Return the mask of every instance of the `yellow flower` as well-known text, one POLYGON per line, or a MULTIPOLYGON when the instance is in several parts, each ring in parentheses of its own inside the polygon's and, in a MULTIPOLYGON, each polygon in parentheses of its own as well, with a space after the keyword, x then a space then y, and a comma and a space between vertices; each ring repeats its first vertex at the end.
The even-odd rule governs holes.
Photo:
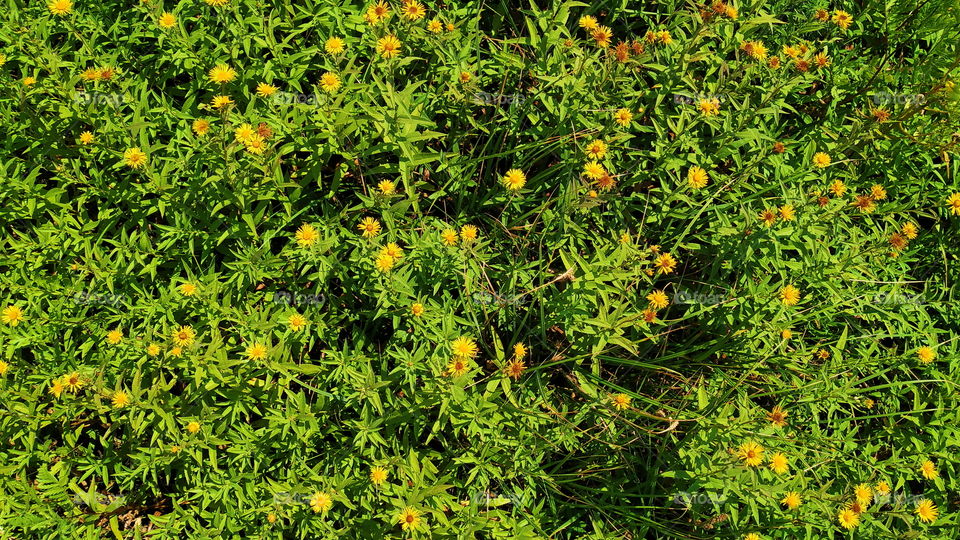
POLYGON ((856 500, 865 506, 869 505, 873 499, 873 493, 871 488, 869 485, 861 483, 854 487, 854 496, 856 500))
POLYGON ((835 10, 833 17, 833 21, 836 25, 842 29, 846 30, 851 24, 853 20, 852 16, 848 13, 842 10, 835 10))
POLYGON ((150 356, 157 356, 160 352, 160 347, 159 345, 155 343, 151 343, 146 349, 147 354, 150 356))
POLYGON ((198 287, 192 283, 188 282, 183 282, 178 288, 179 292, 184 296, 190 297, 195 295, 198 290, 198 287))
POLYGON ((463 241, 465 243, 473 242, 477 239, 478 231, 477 227, 473 225, 468 225, 461 226, 460 234, 463 241))
POLYGON ((617 124, 621 126, 628 126, 632 122, 633 116, 630 110, 625 108, 619 108, 614 114, 614 119, 617 124))
POLYGON ((477 356, 479 352, 478 346, 472 338, 461 336, 454 340, 451 345, 452 354, 456 357, 467 358, 473 358, 477 356))
POLYGON ((514 344, 514 356, 517 360, 521 360, 525 358, 528 354, 528 350, 525 344, 521 343, 514 344))
POLYGON ((269 97, 276 93, 279 88, 271 84, 264 82, 262 82, 257 85, 256 94, 260 97, 264 98, 269 97))
POLYGON ((415 317, 419 317, 423 315, 425 311, 425 307, 420 303, 413 303, 410 308, 411 314, 415 317))
POLYGON ((300 247, 307 247, 313 245, 319 238, 319 234, 316 228, 309 224, 302 224, 295 233, 295 239, 300 247))
POLYGON ((830 17, 829 12, 825 9, 818 9, 815 11, 814 18, 819 21, 824 22, 829 21, 830 17))
POLYGON ((344 52, 346 44, 344 39, 334 36, 327 39, 324 46, 327 53, 333 55, 338 55, 344 52))
POLYGON ((762 540, 762 538, 759 534, 755 533, 749 533, 745 535, 743 540, 762 540))
POLYGON ((266 140, 258 133, 253 133, 245 143, 245 148, 249 153, 257 155, 263 154, 267 147, 266 140))
POLYGON ((405 0, 402 9, 403 16, 408 20, 415 21, 423 18, 426 13, 425 7, 418 0, 405 0))
POLYGON ((916 238, 918 234, 918 230, 916 225, 911 222, 908 222, 902 226, 901 232, 907 239, 911 240, 916 238))
MULTIPOLYGON (((773 426, 779 428, 785 427, 787 424, 786 417, 788 416, 788 412, 780 406, 776 405, 771 410, 766 416, 773 426)), ((790 330, 785 330, 784 339, 789 339, 790 336, 785 334, 790 330)))
POLYGON ((380 271, 385 273, 391 270, 394 266, 396 261, 394 257, 386 254, 381 254, 376 257, 375 261, 375 265, 376 269, 380 271))
POLYGON ((673 40, 671 35, 669 31, 664 30, 657 33, 657 40, 661 43, 665 45, 671 44, 673 40))
POLYGON ((770 469, 776 474, 780 475, 789 471, 789 460, 783 453, 777 452, 772 455, 770 459, 770 469))
POLYGON ((134 147, 126 150, 123 156, 125 164, 132 168, 137 169, 143 166, 147 161, 147 155, 138 147, 134 147))
POLYGON ((459 377, 465 374, 469 371, 470 367, 469 359, 465 358, 454 357, 446 366, 447 375, 453 377, 459 377))
POLYGON ((946 200, 947 205, 950 209, 951 215, 960 215, 960 191, 949 196, 946 200))
POLYGON ((321 76, 320 85, 323 90, 328 93, 332 93, 339 89, 341 85, 340 78, 335 73, 327 72, 321 76))
POLYGON ((773 210, 768 208, 760 213, 759 218, 763 223, 765 227, 770 227, 776 222, 777 216, 776 212, 773 210))
POLYGON ((376 51, 384 58, 388 59, 396 57, 400 54, 401 48, 401 42, 395 35, 390 34, 378 40, 376 44, 376 51))
POLYGON ((435 33, 439 33, 443 31, 443 24, 439 20, 435 19, 427 23, 427 28, 430 32, 435 33))
POLYGON ((849 508, 843 508, 837 516, 838 522, 843 528, 850 530, 858 526, 860 518, 858 513, 849 508))
POLYGON ((55 398, 59 398, 64 390, 63 382, 59 379, 55 379, 51 382, 51 386, 49 391, 55 398))
POLYGON ((205 3, 213 7, 221 7, 227 4, 229 0, 204 0, 205 3))
POLYGON ((931 347, 926 346, 920 347, 917 351, 918 358, 924 364, 932 362, 936 357, 935 351, 931 347))
POLYGON ((755 467, 759 466, 763 461, 762 455, 764 450, 762 446, 752 441, 748 441, 741 444, 738 449, 737 453, 739 458, 748 466, 755 467))
POLYGON ((669 305, 669 299, 667 295, 664 291, 660 290, 655 290, 645 297, 649 302, 651 308, 656 309, 663 309, 669 305))
POLYGON ((192 124, 192 129, 198 136, 202 136, 206 135, 209 131, 210 127, 210 122, 205 119, 196 119, 192 124))
POLYGON ((787 204, 780 207, 779 210, 780 217, 785 221, 790 221, 794 220, 795 216, 795 208, 791 205, 787 204))
POLYGON ((391 242, 382 247, 381 254, 389 256, 395 259, 399 259, 403 257, 403 251, 401 247, 395 243, 391 242))
POLYGON ((720 104, 718 98, 710 98, 708 99, 700 99, 697 105, 702 115, 707 117, 719 115, 720 110, 720 104))
POLYGON ((385 1, 382 0, 370 6, 365 15, 367 22, 372 25, 385 21, 389 18, 390 14, 389 6, 385 1))
POLYGON ((920 470, 924 478, 931 480, 935 479, 939 477, 939 473, 933 461, 928 459, 923 462, 920 467, 920 470))
POLYGON ((591 31, 598 27, 598 22, 596 18, 589 15, 585 15, 579 18, 578 26, 586 30, 591 31))
POLYGON ((456 244, 458 239, 458 235, 456 230, 452 229, 446 229, 441 232, 441 237, 445 246, 452 246, 456 244))
POLYGON ((171 355, 178 358, 182 356, 182 347, 173 347, 170 351, 171 355))
POLYGON ((813 157, 813 163, 815 167, 820 168, 824 168, 831 164, 831 159, 830 155, 824 152, 816 152, 813 157))
POLYGON ((630 405, 632 398, 628 395, 621 393, 610 395, 611 403, 616 410, 621 411, 627 409, 630 405))
POLYGON ((786 492, 786 496, 780 501, 780 503, 786 505, 788 509, 793 510, 800 506, 802 502, 801 497, 799 493, 794 491, 786 492))
POLYGON ((115 345, 120 343, 123 337, 123 333, 120 329, 115 329, 107 333, 106 340, 108 344, 115 345))
POLYGON ((85 131, 80 134, 79 138, 79 142, 84 145, 88 145, 95 142, 95 138, 93 134, 89 131, 85 131))
POLYGON ((698 166, 693 166, 688 171, 687 178, 688 184, 692 189, 697 190, 706 186, 709 180, 708 173, 702 168, 698 166))
POLYGON ((294 313, 288 317, 287 322, 291 330, 295 331, 299 331, 303 329, 307 326, 308 321, 304 316, 300 314, 294 313))
POLYGON ((890 493, 891 489, 889 485, 886 481, 881 481, 876 484, 875 489, 878 494, 886 496, 890 493))
POLYGON ((936 519, 938 517, 939 511, 932 501, 928 499, 921 499, 913 512, 917 514, 921 521, 928 523, 933 523, 936 519))
POLYGON ((527 367, 524 361, 520 359, 515 358, 506 364, 504 371, 506 375, 518 381, 527 367))
POLYGON ((678 264, 675 258, 670 253, 663 253, 654 260, 654 266, 658 268, 659 272, 665 274, 671 274, 678 264))
POLYGON ((396 186, 394 182, 389 180, 383 180, 378 184, 378 188, 382 195, 390 195, 394 193, 396 186))
POLYGON ((593 180, 596 180, 602 177, 606 172, 606 171, 602 165, 595 161, 590 161, 584 165, 583 171, 583 175, 593 180))
POLYGON ((195 434, 200 431, 201 427, 199 423, 195 421, 192 421, 187 424, 186 428, 189 433, 194 434, 195 434))
POLYGON ((191 326, 183 325, 173 331, 172 336, 172 341, 179 347, 183 347, 191 345, 194 342, 196 334, 191 326))
POLYGON ((842 197, 846 193, 847 189, 845 183, 841 180, 837 179, 828 187, 829 191, 836 197, 842 197))
POLYGON ((237 74, 235 70, 226 64, 220 64, 209 70, 208 74, 210 81, 219 84, 225 84, 231 82, 236 78, 237 74))
POLYGON ((378 486, 384 483, 388 476, 388 471, 382 467, 377 466, 372 468, 370 472, 370 479, 372 483, 378 486))
POLYGON ((129 396, 126 392, 121 390, 114 393, 112 400, 112 404, 114 408, 121 408, 125 406, 130 404, 130 400, 129 396))
POLYGON ((604 140, 596 139, 587 144, 585 150, 588 157, 593 160, 599 160, 605 157, 608 148, 604 140))
POLYGON ((252 136, 256 134, 256 130, 248 123, 243 123, 234 130, 235 141, 245 144, 250 140, 252 136))
POLYGON ((23 77, 22 84, 25 86, 31 86, 35 84, 37 80, 35 77, 29 76, 24 78, 23 77))
POLYGON ((265 360, 268 350, 266 346, 258 342, 254 342, 246 348, 245 353, 248 359, 253 360, 265 360))
POLYGON ((72 12, 73 4, 71 0, 51 0, 47 5, 49 11, 53 14, 59 16, 63 16, 72 12))
POLYGON ((376 236, 380 233, 381 227, 380 223, 374 217, 366 217, 358 224, 357 228, 362 232, 362 236, 366 238, 372 238, 376 236))
POLYGON ((10 326, 17 326, 24 318, 23 312, 20 307, 13 305, 9 305, 4 308, 0 314, 0 321, 10 326))
MULTIPOLYGON (((526 176, 520 169, 511 169, 501 178, 501 183, 508 189, 515 192, 519 191, 526 183, 526 176)), ((960 195, 958 195, 958 200, 960 200, 960 195)))
POLYGON ((7 372, 9 369, 9 365, 6 361, 0 360, 0 376, 5 376, 7 372))
POLYGON ((76 392, 82 388, 84 384, 84 382, 78 372, 73 372, 64 376, 61 381, 62 388, 71 392, 76 392))
POLYGON ((169 29, 176 25, 177 21, 176 17, 172 13, 168 12, 164 12, 158 20, 158 25, 163 29, 169 29))
POLYGON ((796 305, 799 301, 801 297, 800 290, 790 284, 788 284, 780 290, 779 297, 783 305, 790 306, 796 305))
POLYGON ((216 95, 212 100, 212 107, 216 109, 221 109, 226 107, 233 103, 232 99, 228 96, 222 95, 216 95))
POLYGON ((410 507, 406 507, 397 515, 397 520, 401 526, 402 530, 407 531, 416 531, 422 522, 419 511, 410 507))
POLYGON ((605 48, 609 46, 613 35, 611 29, 606 26, 600 25, 591 31, 591 36, 598 47, 605 48))

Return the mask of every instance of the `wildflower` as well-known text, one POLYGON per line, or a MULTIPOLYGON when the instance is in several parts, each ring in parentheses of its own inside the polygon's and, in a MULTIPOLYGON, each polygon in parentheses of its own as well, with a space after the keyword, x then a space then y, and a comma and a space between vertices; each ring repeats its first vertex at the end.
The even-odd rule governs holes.
POLYGON ((247 142, 256 132, 251 125, 247 123, 243 123, 234 130, 235 141, 239 142, 242 144, 246 144, 247 142))
POLYGON ((388 180, 384 180, 378 183, 378 188, 382 195, 390 195, 394 193, 396 185, 393 181, 388 180))
POLYGON ((227 4, 229 0, 204 0, 205 3, 213 7, 222 7, 227 4))
POLYGON ((883 200, 887 198, 887 193, 885 189, 880 184, 876 184, 871 186, 871 190, 870 195, 873 199, 878 200, 883 200))
POLYGON ((885 481, 881 481, 876 484, 875 489, 878 494, 885 496, 889 494, 891 490, 889 484, 885 481))
POLYGON ((426 13, 426 10, 423 4, 416 0, 405 0, 402 10, 403 16, 409 20, 414 21, 424 18, 426 13))
POLYGON ((801 497, 799 493, 794 491, 789 491, 786 495, 780 502, 785 505, 786 505, 788 509, 793 510, 797 508, 801 505, 802 501, 801 497))
POLYGON ((706 186, 709 180, 708 173, 702 168, 698 166, 694 166, 689 169, 687 175, 688 185, 695 190, 700 189, 706 186))
POLYGON ((21 308, 15 305, 7 305, 0 313, 0 319, 3 323, 13 327, 17 326, 24 318, 23 312, 21 308))
POLYGON ((813 157, 813 163, 815 167, 820 168, 824 168, 831 164, 831 158, 828 153, 822 152, 816 152, 813 157))
MULTIPOLYGON (((786 417, 788 416, 788 412, 778 405, 773 407, 770 412, 766 415, 768 419, 774 427, 781 428, 787 425, 786 417)), ((789 339, 789 336, 785 336, 785 339, 789 339)), ((789 330, 785 330, 784 333, 789 332, 789 330)))
POLYGON ((178 287, 178 291, 184 296, 190 297, 195 295, 198 290, 198 287, 192 283, 188 282, 184 282, 178 287))
POLYGON ((625 108, 622 108, 617 110, 614 114, 614 119, 617 124, 621 126, 628 126, 631 122, 633 118, 633 115, 630 110, 625 108))
POLYGON ((182 356, 182 347, 173 347, 170 351, 171 355, 178 358, 182 356))
POLYGON ((849 508, 844 508, 839 513, 837 517, 839 524, 844 528, 850 530, 858 526, 860 517, 858 513, 849 508))
POLYGON ((73 4, 71 0, 51 0, 47 5, 49 11, 53 14, 59 16, 63 16, 72 12, 73 4))
POLYGON ((253 360, 264 360, 268 352, 268 348, 264 345, 258 342, 254 342, 246 348, 245 353, 248 359, 253 360))
POLYGON ((665 45, 671 44, 673 40, 671 35, 669 31, 664 30, 657 33, 657 40, 661 43, 665 45))
POLYGON ((611 402, 614 408, 620 411, 624 410, 630 406, 632 398, 628 395, 621 393, 610 395, 611 402))
POLYGON ((177 21, 176 17, 172 13, 168 12, 164 12, 158 20, 158 25, 163 29, 169 29, 176 25, 177 21))
POLYGON ((304 329, 307 325, 308 321, 302 314, 294 313, 287 318, 287 323, 291 330, 297 332, 304 329))
POLYGON ((126 392, 121 390, 114 393, 112 400, 112 404, 114 408, 121 408, 130 404, 130 400, 129 396, 126 392))
POLYGON ((755 533, 747 533, 749 534, 745 535, 743 540, 762 540, 761 536, 759 534, 755 533))
POLYGON ((410 308, 411 314, 415 317, 419 317, 423 315, 425 311, 425 307, 420 303, 413 303, 410 308))
POLYGON ((890 119, 891 115, 890 111, 883 107, 879 107, 872 109, 871 113, 875 120, 880 123, 888 121, 890 119))
POLYGON ((83 388, 84 382, 78 372, 73 372, 63 377, 61 381, 63 390, 64 389, 71 392, 76 392, 83 388))
POLYGON ((10 367, 8 363, 6 361, 0 360, 0 376, 5 376, 10 367))
POLYGON ((326 52, 331 55, 338 55, 344 52, 346 44, 344 40, 339 37, 334 36, 327 39, 324 46, 326 52))
POLYGON ((708 99, 700 99, 697 105, 702 115, 707 117, 719 115, 720 110, 720 104, 718 98, 710 98, 708 99))
POLYGON ((80 144, 84 145, 88 145, 94 143, 95 139, 94 135, 89 131, 85 131, 80 134, 79 139, 80 144))
POLYGON ((789 460, 783 453, 777 452, 772 455, 770 459, 770 469, 776 474, 780 475, 789 471, 789 460))
POLYGON ((435 19, 427 23, 427 28, 430 32, 435 34, 439 33, 443 31, 443 24, 439 20, 435 19))
MULTIPOLYGON (((515 192, 519 191, 525 184, 526 180, 525 174, 520 169, 511 169, 501 178, 501 183, 508 189, 515 192)), ((958 196, 958 200, 960 200, 960 196, 958 196)))
POLYGON ((850 14, 842 10, 835 10, 832 21, 839 27, 844 30, 848 29, 851 24, 853 20, 850 14))
POLYGON ((873 493, 871 487, 866 484, 862 483, 854 486, 854 496, 856 500, 865 506, 872 502, 873 498, 873 493))
POLYGON ((257 85, 256 89, 256 93, 258 97, 265 98, 269 97, 273 95, 278 91, 278 87, 271 84, 264 82, 262 82, 257 85))
POLYGON ((579 27, 589 31, 595 30, 598 26, 598 22, 596 18, 590 15, 585 15, 579 18, 578 23, 579 27))
POLYGON ((661 290, 656 290, 645 297, 649 302, 651 308, 656 309, 663 309, 669 305, 669 299, 665 292, 661 290))
POLYGON ((621 244, 630 244, 632 240, 632 238, 629 232, 625 232, 620 235, 619 240, 621 244))
POLYGON ((661 273, 666 274, 672 273, 678 264, 675 258, 670 253, 663 253, 654 260, 654 265, 661 273))
POLYGON ((120 343, 123 337, 123 333, 120 329, 115 329, 107 333, 106 340, 108 344, 115 345, 120 343))
POLYGON ((764 450, 762 446, 752 441, 748 441, 741 444, 738 449, 737 453, 739 458, 748 466, 755 467, 759 466, 763 460, 762 455, 764 450))
POLYGON ((97 69, 92 67, 86 69, 80 74, 81 78, 85 81, 96 81, 100 79, 100 71, 97 69))
POLYGON ((523 373, 527 367, 525 363, 522 359, 515 358, 506 364, 504 370, 507 376, 511 377, 515 380, 519 380, 523 373))
POLYGON ((794 61, 794 65, 795 69, 799 72, 804 73, 808 71, 810 65, 808 61, 803 59, 798 59, 794 61))
POLYGON ((205 119, 196 119, 192 124, 192 130, 199 136, 203 136, 207 134, 210 128, 210 122, 205 119))
POLYGON ((446 368, 448 376, 455 377, 459 377, 465 374, 469 371, 469 360, 465 358, 454 357, 447 365, 446 368))
POLYGON ((126 150, 123 156, 125 164, 132 168, 137 169, 143 166, 147 161, 147 155, 138 147, 134 147, 126 150))
POLYGON ((522 343, 518 343, 514 345, 514 357, 519 360, 521 360, 525 358, 528 352, 526 345, 522 343))
POLYGON ((830 184, 829 191, 836 197, 842 197, 846 193, 847 189, 845 183, 841 180, 838 179, 830 184))
POLYGON ((830 352, 825 349, 820 349, 817 354, 819 358, 824 360, 829 359, 831 355, 830 352))
POLYGON ((475 358, 478 354, 478 346, 472 338, 461 336, 454 340, 451 345, 452 352, 455 357, 470 358, 475 358))
POLYGON ((180 347, 188 346, 193 343, 196 335, 195 331, 193 330, 191 326, 181 325, 179 329, 175 329, 172 334, 172 339, 175 344, 180 347))
POLYGON ((388 272, 395 266, 396 259, 386 254, 380 254, 375 258, 374 264, 377 270, 384 273, 388 272))
POLYGON ((605 157, 608 148, 605 142, 599 139, 595 139, 586 145, 585 151, 588 157, 593 160, 599 160, 605 157))
POLYGON ((384 58, 388 59, 393 58, 399 55, 401 50, 401 43, 399 39, 392 34, 391 34, 379 39, 376 44, 376 51, 384 58))
POLYGON ((369 476, 372 483, 378 486, 383 484, 386 480, 388 476, 388 471, 382 467, 376 466, 371 469, 369 476))
POLYGON ((211 82, 221 84, 225 84, 231 82, 236 78, 237 74, 235 70, 226 64, 220 64, 210 69, 208 76, 211 82))
POLYGON ((591 31, 591 37, 599 48, 606 48, 609 46, 612 36, 612 32, 610 28, 602 25, 600 25, 591 31))
POLYGON ((25 86, 31 86, 35 84, 37 80, 35 77, 29 76, 24 78, 23 77, 22 84, 25 86))
POLYGON ((933 523, 936 519, 938 517, 939 511, 932 501, 928 499, 921 499, 913 512, 917 514, 921 521, 928 523, 933 523))
POLYGON ((251 154, 260 155, 266 150, 267 146, 265 139, 260 133, 255 133, 246 141, 245 146, 246 150, 251 154))
POLYGON ((780 207, 779 210, 780 217, 785 221, 790 221, 794 220, 795 216, 795 210, 793 206, 789 204, 780 207))
POLYGON ((458 234, 456 230, 448 228, 442 231, 440 235, 445 246, 452 246, 456 244, 458 239, 458 234))
POLYGON ((759 218, 763 223, 768 228, 772 226, 776 221, 777 217, 777 213, 773 210, 768 208, 764 210, 760 213, 759 218))
POLYGON ((901 232, 909 241, 916 238, 918 234, 918 230, 916 225, 911 222, 908 222, 902 226, 901 232))
POLYGON ((606 171, 602 165, 595 161, 590 161, 584 165, 583 171, 583 175, 593 180, 599 179, 606 171))
POLYGON ((321 76, 320 83, 321 89, 328 93, 332 93, 341 87, 341 83, 340 78, 335 74, 330 72, 326 72, 321 76))
POLYGON ((859 209, 863 213, 872 213, 876 208, 876 203, 872 196, 868 195, 856 195, 856 199, 849 204, 859 209))
POLYGON ((295 239, 300 247, 307 247, 313 245, 319 238, 319 234, 316 228, 309 224, 302 224, 295 233, 295 239))
POLYGON ((59 398, 64 390, 64 385, 60 379, 55 379, 51 381, 51 385, 49 391, 55 398, 59 398))
POLYGON ((925 364, 932 362, 936 356, 935 351, 931 347, 925 346, 921 347, 917 350, 917 354, 920 361, 925 364))
POLYGON ((150 356, 157 356, 160 352, 160 347, 159 345, 155 343, 151 343, 146 349, 146 353, 150 356))
POLYGON ((396 243, 390 242, 383 247, 380 253, 391 257, 395 259, 399 259, 403 257, 403 251, 401 247, 396 243))
POLYGON ((415 531, 420 525, 422 521, 419 511, 410 507, 406 507, 398 514, 397 519, 401 526, 402 530, 407 531, 415 531))
POLYGON ((829 12, 825 9, 817 9, 813 17, 818 21, 823 22, 827 22, 830 18, 829 12))
POLYGON ((951 215, 960 215, 960 191, 949 196, 946 200, 947 205, 950 209, 951 215))
POLYGON ((800 290, 795 287, 791 284, 788 284, 780 290, 779 297, 783 305, 790 306, 796 305, 799 301, 801 297, 800 290))
POLYGON ((603 191, 608 191, 614 187, 615 187, 616 183, 615 179, 607 172, 605 172, 596 181, 597 186, 603 191))
POLYGON ((333 502, 331 497, 327 493, 318 491, 314 493, 309 502, 312 510, 316 513, 329 511, 332 507, 333 502))
POLYGON ((781 60, 779 56, 774 56, 770 58, 768 62, 768 66, 772 69, 776 69, 780 68, 781 64, 781 60))
POLYGON ((216 109, 222 109, 228 106, 234 102, 229 96, 221 95, 216 95, 212 100, 212 107, 216 109))
POLYGON ((935 479, 939 477, 939 473, 933 461, 928 459, 923 462, 920 467, 920 470, 924 478, 931 480, 935 479))
POLYGON ((752 58, 763 61, 767 58, 768 51, 762 41, 753 42, 751 49, 748 53, 752 58))
POLYGON ((366 13, 365 17, 368 23, 372 25, 382 22, 389 18, 390 14, 389 6, 385 1, 381 0, 369 7, 366 13))
POLYGON ((460 235, 464 243, 469 243, 474 241, 477 239, 478 231, 477 227, 473 225, 468 224, 461 227, 460 235))
POLYGON ((367 216, 356 226, 362 232, 362 236, 366 238, 372 238, 376 236, 380 233, 381 227, 380 223, 375 218, 367 216))
POLYGON ((179 445, 172 445, 170 448, 170 452, 174 454, 176 454, 180 452, 181 448, 179 445))

